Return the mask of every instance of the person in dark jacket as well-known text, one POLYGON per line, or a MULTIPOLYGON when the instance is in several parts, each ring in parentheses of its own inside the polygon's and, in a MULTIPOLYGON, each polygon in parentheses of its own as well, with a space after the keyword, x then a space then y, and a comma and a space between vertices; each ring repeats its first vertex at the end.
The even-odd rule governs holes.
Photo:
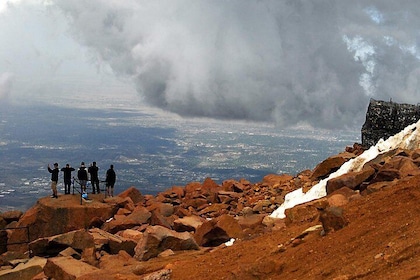
POLYGON ((65 168, 64 166, 61 170, 64 174, 63 179, 64 177, 65 194, 70 194, 70 191, 72 179, 72 172, 76 170, 68 164, 67 163, 65 168))
POLYGON ((96 166, 96 162, 93 162, 91 166, 88 169, 88 173, 90 174, 90 178, 92 187, 92 194, 95 194, 95 189, 96 187, 96 191, 99 195, 100 191, 99 184, 98 172, 99 168, 96 166))
POLYGON ((106 175, 106 179, 107 195, 111 197, 113 196, 114 187, 116 180, 116 175, 114 170, 114 166, 112 165, 109 166, 111 167, 107 170, 106 175))
POLYGON ((86 186, 88 178, 88 175, 84 162, 82 162, 81 165, 78 170, 78 177, 79 183, 81 186, 82 192, 86 192, 86 186))
POLYGON ((54 198, 58 198, 57 185, 58 181, 58 177, 59 171, 60 171, 58 167, 58 163, 54 163, 54 169, 51 169, 49 163, 48 166, 48 170, 51 174, 51 188, 53 192, 52 196, 50 197, 54 198))

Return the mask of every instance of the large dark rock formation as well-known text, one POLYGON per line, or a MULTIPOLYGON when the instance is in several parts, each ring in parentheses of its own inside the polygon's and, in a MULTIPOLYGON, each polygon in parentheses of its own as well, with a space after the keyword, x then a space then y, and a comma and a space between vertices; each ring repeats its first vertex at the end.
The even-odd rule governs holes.
POLYGON ((367 148, 376 144, 381 138, 385 140, 389 137, 392 136, 401 131, 407 126, 416 122, 420 119, 420 105, 404 104, 400 104, 390 101, 380 101, 371 99, 368 108, 365 122, 362 127, 361 133, 362 141, 362 145, 367 148))

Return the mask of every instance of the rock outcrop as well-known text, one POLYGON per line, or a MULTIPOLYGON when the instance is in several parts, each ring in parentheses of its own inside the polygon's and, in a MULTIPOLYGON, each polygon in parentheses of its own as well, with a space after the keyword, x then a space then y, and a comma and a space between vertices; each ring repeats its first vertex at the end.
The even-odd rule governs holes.
MULTIPOLYGON (((21 230, 10 231, 8 243, 19 243, 26 240, 30 242, 42 237, 47 237, 72 231, 91 227, 89 226, 99 219, 102 223, 114 215, 119 207, 112 203, 104 203, 100 200, 95 200, 89 203, 80 204, 80 196, 76 195, 64 195, 55 200, 48 197, 39 199, 36 205, 28 210, 19 220, 14 227, 28 227, 28 232, 21 230)), ((19 245, 11 245, 8 250, 25 250, 26 248, 19 245)))
POLYGON ((142 239, 138 244, 135 249, 135 253, 134 257, 139 260, 143 260, 145 261, 157 256, 164 251, 170 249, 174 251, 187 250, 198 250, 199 246, 198 245, 191 234, 187 232, 178 233, 167 228, 160 226, 152 226, 147 228, 142 239))
POLYGON ((40 238, 34 241, 29 244, 29 248, 31 255, 38 256, 46 256, 57 255, 63 250, 69 247, 80 252, 82 252, 84 249, 94 247, 94 240, 92 236, 83 229, 69 232, 54 236, 48 237, 40 238))
POLYGON ((31 279, 38 274, 42 272, 48 259, 39 257, 35 257, 30 259, 25 259, 20 262, 12 269, 4 270, 0 270, 0 279, 5 280, 27 279, 31 279))
POLYGON ((417 122, 420 118, 420 105, 401 104, 390 101, 380 101, 371 99, 367 110, 365 123, 363 124, 361 132, 362 145, 367 148, 376 144, 381 138, 385 140, 389 137, 399 132, 409 125, 417 122))

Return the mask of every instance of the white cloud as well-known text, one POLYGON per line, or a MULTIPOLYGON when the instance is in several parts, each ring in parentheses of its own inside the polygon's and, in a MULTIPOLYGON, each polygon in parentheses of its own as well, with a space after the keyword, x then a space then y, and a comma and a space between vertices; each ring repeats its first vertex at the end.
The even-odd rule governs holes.
POLYGON ((8 99, 12 87, 13 81, 13 75, 10 73, 1 73, 0 76, 0 101, 3 101, 8 99))
POLYGON ((5 0, 0 2, 0 14, 6 12, 9 8, 11 6, 17 3, 21 2, 21 0, 5 0))
POLYGON ((25 1, 8 1, 7 5, 3 2, 3 13, 0 13, 0 41, 5 43, 0 44, 0 69, 4 72, 12 73, 14 77, 14 84, 8 95, 14 102, 27 102, 31 103, 35 100, 43 102, 52 102, 57 103, 59 99, 67 100, 69 104, 79 102, 80 96, 96 94, 96 95, 109 94, 112 90, 114 95, 117 90, 126 91, 130 87, 117 79, 107 64, 95 59, 95 52, 89 52, 88 48, 78 43, 70 36, 68 22, 60 10, 53 6, 50 1, 36 0, 29 0, 25 1), (71 103, 71 96, 78 99, 71 103))
POLYGON ((391 47, 383 41, 386 35, 406 46, 406 41, 417 37, 415 25, 410 20, 418 21, 416 14, 417 6, 414 2, 404 2, 397 5, 390 1, 349 2, 313 1, 187 1, 183 0, 139 1, 78 1, 54 0, 56 4, 71 18, 72 31, 80 42, 96 51, 99 58, 109 63, 115 73, 132 78, 140 94, 147 103, 183 115, 274 121, 281 125, 294 124, 304 122, 314 126, 330 127, 361 124, 369 97, 398 100, 396 96, 407 88, 407 82, 401 77, 415 69, 418 62, 410 52, 391 47), (394 77, 396 66, 401 74, 394 77), (409 59, 413 66, 405 68, 409 59))
POLYGON ((309 1, 305 0, 285 1, 257 0, 243 1, 173 0, 137 1, 73 0, 28 1, 3 1, 3 11, 0 15, 0 41, 9 43, 0 45, 0 69, 15 74, 14 91, 44 97, 69 95, 76 91, 89 92, 106 90, 108 82, 116 83, 122 78, 131 83, 120 83, 124 88, 135 87, 144 103, 186 116, 201 116, 224 119, 228 118, 276 122, 280 126, 302 124, 320 127, 360 127, 370 97, 408 103, 417 103, 420 93, 416 88, 416 74, 420 68, 417 41, 420 6, 414 1, 395 2, 390 0, 354 1, 309 1))

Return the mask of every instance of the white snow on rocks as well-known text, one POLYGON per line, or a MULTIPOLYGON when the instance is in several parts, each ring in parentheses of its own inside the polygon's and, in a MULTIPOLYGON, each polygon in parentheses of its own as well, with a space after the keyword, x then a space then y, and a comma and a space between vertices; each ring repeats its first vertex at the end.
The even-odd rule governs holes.
POLYGON ((419 132, 420 128, 420 120, 416 123, 408 126, 402 131, 395 135, 390 137, 386 140, 380 139, 376 145, 371 147, 367 150, 357 157, 348 161, 341 166, 340 169, 333 173, 331 173, 329 177, 322 180, 307 192, 303 193, 302 188, 296 190, 287 194, 284 203, 270 215, 270 217, 283 219, 285 217, 285 210, 304 203, 321 198, 326 196, 326 183, 331 179, 353 171, 360 171, 365 163, 375 158, 380 154, 399 148, 413 150, 420 147, 420 136, 419 132))

